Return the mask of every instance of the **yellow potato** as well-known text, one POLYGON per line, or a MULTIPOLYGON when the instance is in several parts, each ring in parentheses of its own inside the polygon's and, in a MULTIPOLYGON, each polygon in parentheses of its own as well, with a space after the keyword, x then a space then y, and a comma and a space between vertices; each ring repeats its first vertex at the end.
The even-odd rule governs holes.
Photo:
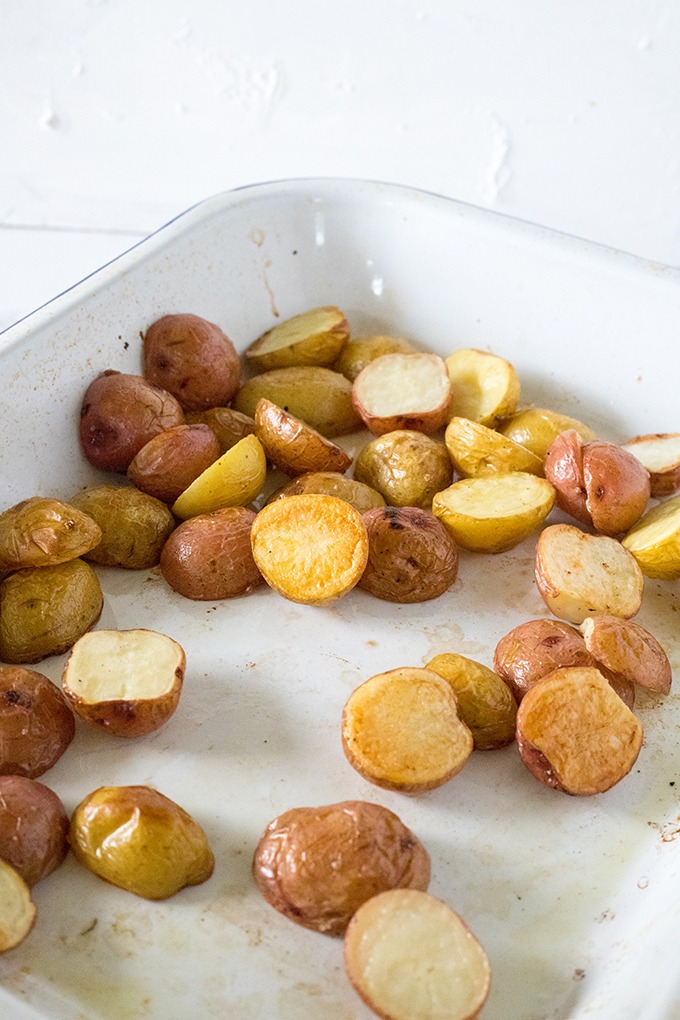
POLYGON ((492 427, 516 410, 520 395, 520 381, 512 364, 502 357, 483 350, 466 348, 455 351, 445 359, 450 379, 452 392, 450 408, 450 416, 459 416, 492 427))
POLYGON ((430 510, 434 494, 452 483, 453 471, 450 457, 444 443, 422 433, 411 430, 396 430, 374 439, 365 445, 356 459, 354 467, 354 478, 371 487, 382 495, 388 505, 400 507, 415 506, 430 510))
POLYGON ((492 670, 478 662, 456 653, 442 653, 432 658, 424 667, 437 673, 450 683, 456 696, 460 716, 472 732, 475 748, 479 750, 493 749, 507 745, 514 740, 517 704, 509 686, 492 670))
POLYGON ((268 460, 281 471, 292 476, 314 471, 328 471, 343 472, 351 466, 352 459, 344 450, 281 407, 263 397, 258 403, 255 412, 255 422, 256 436, 261 442, 268 460))
POLYGON ((575 429, 585 442, 596 438, 595 433, 590 427, 576 419, 545 408, 529 407, 516 412, 499 424, 498 429, 500 433, 530 450, 543 461, 551 444, 560 433, 569 429, 575 429))
POLYGON ((285 409, 328 438, 356 431, 363 425, 352 403, 352 384, 341 374, 323 366, 308 365, 273 369, 262 373, 245 382, 233 401, 234 409, 253 418, 259 398, 265 397, 285 409))
POLYGON ((388 335, 371 335, 355 338, 351 338, 345 346, 333 367, 351 381, 355 379, 361 370, 371 361, 384 354, 391 353, 413 353, 416 349, 412 343, 405 339, 388 335))
POLYGON ((349 338, 349 325, 343 312, 335 306, 325 306, 312 309, 283 321, 266 332, 250 345, 245 352, 246 361, 254 371, 260 372, 278 368, 305 365, 329 366, 336 360, 349 338))
POLYGON ((512 471, 522 471, 541 476, 543 472, 543 461, 529 450, 491 428, 469 419, 456 416, 450 420, 445 432, 445 442, 455 470, 462 477, 473 477, 481 475, 512 471))
POLYGON ((646 512, 622 539, 622 545, 633 555, 645 577, 672 580, 680 577, 680 496, 676 496, 662 502, 646 512))
POLYGON ((510 549, 525 539, 545 520, 554 503, 554 489, 546 480, 524 472, 509 472, 461 480, 435 495, 432 504, 432 512, 442 520, 454 539, 461 547, 478 552, 495 553, 510 549))
POLYGON ((37 912, 27 884, 18 872, 8 863, 0 858, 0 954, 12 949, 26 938, 35 922, 37 912))
POLYGON ((265 454, 261 442, 253 435, 247 435, 206 469, 175 501, 171 511, 183 520, 230 506, 244 506, 252 502, 260 492, 266 476, 267 467, 265 454))

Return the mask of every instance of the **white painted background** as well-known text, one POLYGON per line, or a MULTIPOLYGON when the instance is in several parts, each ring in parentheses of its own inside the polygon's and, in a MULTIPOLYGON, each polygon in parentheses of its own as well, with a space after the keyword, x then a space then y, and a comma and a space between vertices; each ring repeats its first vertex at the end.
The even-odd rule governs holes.
POLYGON ((680 3, 671 0, 212 0, 0 0, 0 330, 188 207, 213 193, 246 184, 285 177, 336 176, 379 178, 429 189, 675 265, 680 265, 680 3))

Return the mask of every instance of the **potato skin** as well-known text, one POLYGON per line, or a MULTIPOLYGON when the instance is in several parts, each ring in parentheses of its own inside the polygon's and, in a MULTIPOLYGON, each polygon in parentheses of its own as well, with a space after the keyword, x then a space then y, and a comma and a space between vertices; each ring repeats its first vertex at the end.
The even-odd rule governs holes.
POLYGON ((51 873, 64 861, 69 849, 68 838, 69 820, 64 805, 56 793, 42 783, 28 777, 17 775, 0 775, 0 857, 12 865, 28 885, 32 886, 51 873))
POLYGON ((42 497, 32 497, 13 506, 0 515, 0 570, 13 570, 27 567, 52 565, 82 556, 94 547, 101 540, 101 530, 94 520, 76 508, 52 498, 42 497))
POLYGON ((240 359, 231 340, 219 326, 195 314, 182 313, 165 315, 151 324, 143 338, 143 370, 146 378, 174 395, 184 409, 199 411, 230 403, 240 385, 240 359))
POLYGON ((355 461, 354 478, 372 487, 382 495, 387 504, 395 506, 416 506, 427 510, 431 509, 433 495, 451 485, 453 470, 448 451, 443 443, 414 430, 397 430, 385 434, 369 442, 362 450, 355 461))
POLYGON ((104 566, 131 569, 148 569, 158 564, 163 546, 176 525, 175 519, 167 506, 156 498, 135 488, 117 485, 102 485, 84 488, 72 498, 72 503, 91 516, 101 528, 102 538, 99 544, 85 556, 88 561, 104 566))
POLYGON ((90 565, 81 559, 74 559, 54 566, 27 568, 10 575, 0 582, 0 659, 10 663, 35 663, 48 656, 61 654, 69 649, 79 637, 94 626, 101 614, 103 606, 103 595, 99 579, 90 565))
POLYGON ((185 412, 185 420, 187 424, 206 424, 211 428, 219 442, 221 455, 230 449, 246 436, 254 434, 255 426, 253 418, 231 408, 217 406, 204 411, 185 412))
POLYGON ((0 775, 15 775, 35 779, 53 766, 59 759, 72 741, 75 731, 74 717, 60 689, 41 673, 21 667, 0 665, 0 775))
POLYGON ((417 603, 436 598, 450 588, 457 578, 459 557, 457 546, 442 524, 431 512, 415 507, 385 507, 370 510, 362 516, 368 535, 369 544, 368 561, 358 586, 378 598, 397 603, 417 603))
POLYGON ((157 434, 184 421, 184 414, 181 406, 173 395, 141 376, 109 370, 101 374, 88 386, 81 405, 79 435, 82 450, 87 460, 95 467, 103 471, 124 473, 139 450, 157 434))
POLYGON ((253 418, 258 401, 263 397, 282 407, 327 438, 331 438, 358 430, 362 427, 362 422, 352 403, 352 384, 341 374, 325 367, 310 365, 271 369, 246 381, 239 390, 233 402, 236 410, 253 418))
POLYGON ((303 807, 289 810, 269 823, 255 850, 253 861, 253 877, 262 895, 273 907, 298 924, 316 931, 341 936, 358 906, 377 893, 394 888, 411 888, 425 891, 430 883, 430 856, 419 840, 401 821, 397 815, 380 805, 362 801, 345 801, 317 808, 303 807))
POLYGON ((191 518, 180 525, 171 535, 163 548, 160 558, 161 573, 172 589, 185 597, 193 600, 216 601, 241 595, 265 582, 253 559, 250 536, 255 513, 246 507, 228 507, 221 510, 191 518))
POLYGON ((324 471, 313 471, 298 476, 274 492, 266 502, 272 502, 277 499, 289 496, 310 493, 333 495, 350 503, 360 514, 374 508, 386 506, 385 500, 376 490, 365 484, 338 472, 324 471))
POLYGON ((129 466, 127 474, 130 481, 140 490, 167 504, 172 504, 185 489, 211 464, 219 458, 221 451, 219 441, 211 428, 204 424, 183 424, 164 431, 148 442, 137 454, 129 466))
POLYGON ((586 646, 584 638, 578 630, 565 622, 550 618, 539 618, 519 625, 501 638, 495 648, 493 659, 493 669, 508 685, 519 703, 526 692, 543 677, 559 667, 592 666, 594 661, 586 646))

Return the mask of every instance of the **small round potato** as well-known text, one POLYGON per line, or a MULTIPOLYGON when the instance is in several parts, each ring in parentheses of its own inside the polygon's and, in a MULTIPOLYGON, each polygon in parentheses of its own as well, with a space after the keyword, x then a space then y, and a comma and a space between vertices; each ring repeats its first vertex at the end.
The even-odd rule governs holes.
POLYGON ((430 510, 434 495, 451 484, 453 473, 450 457, 444 444, 425 434, 411 430, 397 430, 371 440, 361 451, 355 461, 354 478, 370 486, 383 496, 387 504, 394 506, 415 506, 430 510))
POLYGON ((99 485, 83 489, 72 498, 72 503, 93 518, 101 528, 102 538, 99 544, 85 556, 89 561, 104 566, 137 570, 150 568, 158 564, 163 546, 176 525, 175 519, 167 506, 158 499, 133 487, 112 485, 99 485))
POLYGON ((316 931, 334 935, 342 934, 357 908, 371 897, 387 889, 404 888, 427 889, 430 878, 430 861, 428 853, 417 838, 393 812, 380 805, 363 801, 346 801, 317 808, 305 807, 289 810, 269 823, 255 850, 253 861, 253 875, 260 892, 273 907, 298 924, 316 931))
POLYGON ((595 663, 587 649, 582 634, 572 626, 562 621, 550 618, 541 618, 524 622, 503 636, 496 646, 493 659, 494 670, 506 683, 519 703, 526 692, 544 676, 560 667, 591 666, 595 663))
POLYGON ((80 443, 86 459, 95 467, 104 471, 124 473, 139 450, 157 434, 184 421, 184 414, 181 406, 172 394, 141 376, 109 370, 98 376, 88 387, 82 401, 80 423, 80 443))
POLYGON ((155 437, 140 450, 131 463, 127 473, 129 479, 135 487, 167 504, 171 504, 204 470, 220 457, 220 445, 215 434, 209 426, 204 424, 184 424, 166 430, 155 437))
POLYGON ((418 603, 437 598, 451 587, 457 578, 459 557, 457 546, 444 527, 431 512, 415 507, 384 507, 370 510, 362 516, 368 535, 368 560, 358 586, 378 598, 397 603, 418 603))
POLYGON ((37 911, 31 899, 29 886, 13 866, 0 858, 0 955, 20 944, 30 932, 35 922, 37 911))
POLYGON ((353 460, 343 449, 327 439, 319 432, 266 398, 260 398, 255 410, 255 434, 261 442, 270 463, 285 473, 293 476, 314 471, 324 471, 345 472, 353 460))
POLYGON ((515 412, 520 398, 520 383, 516 370, 509 361, 491 352, 473 348, 463 348, 455 351, 445 359, 451 385, 450 415, 468 419, 494 429, 502 419, 515 412))
POLYGON ((257 498, 260 493, 266 477, 267 463, 265 452, 260 440, 254 434, 246 436, 206 468, 180 495, 172 505, 172 513, 183 520, 231 506, 245 506, 257 498))
POLYGON ((595 433, 590 427, 574 418, 545 408, 527 407, 512 414, 498 425, 499 432, 531 451, 543 461, 551 444, 561 432, 574 428, 584 441, 595 439, 595 433))
POLYGON ((631 553, 645 577, 666 580, 674 580, 680 577, 680 495, 665 500, 649 509, 642 517, 626 534, 621 541, 624 548, 631 553))
POLYGON ((143 364, 145 377, 174 395, 185 410, 202 410, 230 403, 240 384, 240 359, 231 340, 219 326, 195 314, 181 313, 165 315, 151 324, 143 338, 143 364))
POLYGON ((185 413, 185 420, 187 424, 206 424, 211 428, 217 438, 220 445, 220 455, 235 446, 245 436, 254 434, 255 426, 253 418, 230 407, 214 407, 204 411, 185 413))
POLYGON ((672 668, 664 648, 650 632, 635 622, 614 616, 601 615, 586 618, 581 626, 586 647, 601 669, 629 683, 636 684, 658 693, 669 694, 672 682, 672 668))
POLYGON ((278 368, 305 365, 330 366, 336 360, 349 338, 349 325, 343 312, 335 306, 323 306, 298 314, 279 323, 255 340, 245 351, 245 359, 255 372, 260 372, 278 368))
POLYGON ((253 558, 251 543, 252 524, 255 518, 255 512, 245 507, 228 507, 208 514, 193 517, 176 528, 165 544, 160 557, 160 571, 172 589, 184 597, 195 600, 216 601, 242 595, 263 583, 263 578, 253 558))
POLYGON ((241 386, 233 402, 234 409, 253 418, 259 400, 264 397, 288 411, 327 438, 331 438, 356 431, 362 427, 362 422, 352 403, 352 384, 340 373, 322 366, 294 366, 266 371, 248 380, 241 386))
POLYGON ((486 474, 511 471, 523 471, 538 475, 543 475, 543 461, 529 450, 491 428, 468 419, 453 417, 447 426, 445 432, 445 443, 450 455, 454 469, 460 477, 473 477, 486 474))
POLYGON ((475 749, 480 750, 494 749, 508 745, 515 739, 517 705, 510 689, 497 674, 482 664, 457 653, 442 653, 430 659, 425 668, 433 670, 450 683, 456 697, 460 716, 472 733, 475 749))
POLYGON ((649 472, 651 493, 652 498, 661 499, 673 495, 680 489, 680 433, 656 433, 637 436, 622 444, 622 448, 635 456, 649 472))
POLYGON ((451 395, 451 388, 445 362, 437 355, 423 352, 386 354, 369 362, 354 380, 352 388, 352 398, 355 408, 367 427, 373 434, 380 435, 398 430, 413 430, 431 434, 443 427, 450 417, 449 407, 451 395))
POLYGON ((99 543, 102 531, 93 519, 76 508, 52 498, 34 497, 23 501, 5 511, 0 517, 0 570, 13 570, 29 567, 54 565, 84 555, 99 543))
POLYGON ((62 756, 71 742, 75 732, 75 720, 62 691, 43 674, 22 667, 0 666, 0 775, 15 775, 35 779, 52 767, 62 756))
POLYGON ((337 371, 341 373, 349 380, 353 382, 363 368, 372 361, 384 354, 393 353, 413 353, 417 350, 411 342, 403 338, 386 335, 369 335, 361 337, 351 338, 344 347, 333 367, 337 371))
POLYGON ((76 640, 93 627, 101 615, 103 604, 103 594, 98 577, 90 565, 81 559, 74 559, 54 566, 27 568, 10 575, 0 582, 0 659, 9 663, 35 663, 49 656, 62 654, 72 647, 76 640))
POLYGON ((211 877, 214 867, 214 857, 204 831, 188 813, 172 800, 148 786, 112 786, 97 788, 77 806, 71 818, 69 837, 73 854, 82 865, 106 881, 143 898, 154 900, 168 899, 186 886, 201 884, 211 877))
POLYGON ((267 502, 293 495, 313 493, 336 496, 350 503, 361 514, 371 509, 386 506, 385 501, 381 494, 369 486, 355 479, 336 472, 319 471, 306 473, 295 478, 274 492, 269 498, 267 502))
POLYGON ((22 877, 28 886, 32 886, 58 868, 66 857, 69 848, 68 839, 69 820, 62 801, 54 791, 36 780, 20 775, 0 775, 0 857, 13 866, 22 877))

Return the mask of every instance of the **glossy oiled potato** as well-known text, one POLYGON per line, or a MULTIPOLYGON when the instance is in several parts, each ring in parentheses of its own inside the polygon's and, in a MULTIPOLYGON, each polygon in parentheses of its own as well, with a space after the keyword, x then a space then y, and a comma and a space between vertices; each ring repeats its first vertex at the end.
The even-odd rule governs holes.
POLYGON ((583 440, 595 439, 595 433, 590 427, 574 418, 549 409, 536 407, 527 407, 516 412, 508 417, 498 425, 499 432, 528 449, 543 461, 550 446, 559 434, 569 429, 575 429, 583 440))
POLYGON ((493 660, 494 669, 509 687, 519 703, 525 693, 543 677, 558 667, 591 666, 595 664, 586 646, 582 635, 577 629, 565 622, 551 618, 540 618, 524 622, 503 636, 496 645, 493 660))
POLYGON ((212 429, 220 445, 220 453, 224 453, 235 445, 246 436, 254 433, 255 428, 253 418, 230 407, 221 407, 217 406, 204 411, 185 413, 185 420, 187 424, 206 424, 212 429))
POLYGON ((162 575, 173 590, 189 599, 214 601, 242 595, 264 582, 253 558, 251 543, 251 532, 256 513, 246 507, 227 507, 209 514, 199 515, 184 522, 174 531, 165 544, 160 557, 160 567, 162 575))
POLYGON ((14 570, 26 567, 53 565, 81 556, 91 550, 101 540, 101 530, 94 520, 74 507, 52 498, 32 497, 13 506, 0 515, 0 570, 14 570))
POLYGON ((436 598, 450 588, 457 576, 459 559, 457 546, 444 527, 431 512, 415 507, 385 507, 370 510, 362 516, 368 535, 368 560, 359 583, 360 588, 379 598, 396 603, 417 603, 436 598))
POLYGON ((0 775, 0 857, 12 865, 28 885, 32 886, 58 868, 68 853, 68 839, 69 819, 61 799, 53 790, 36 780, 20 775, 0 775))
POLYGON ((460 477, 474 477, 480 475, 511 471, 523 471, 538 475, 543 474, 543 461, 529 450, 491 428, 471 420, 456 416, 451 419, 445 430, 445 442, 455 470, 460 477))
POLYGON ((151 324, 143 338, 143 364, 145 377, 174 395, 185 410, 202 410, 230 403, 240 384, 240 360, 231 340, 219 326, 195 314, 181 313, 166 315, 151 324))
POLYGON ((374 489, 364 483, 337 472, 316 471, 306 473, 295 478, 274 492, 269 498, 267 502, 293 495, 313 493, 336 496, 350 503, 361 514, 371 509, 386 506, 384 497, 374 489))
POLYGON ((254 418, 257 403, 263 397, 282 407, 327 438, 331 438, 358 430, 363 424, 352 403, 352 384, 340 373, 322 366, 294 366, 266 371, 244 382, 233 401, 234 408, 240 412, 254 418))
POLYGON ((75 732, 75 720, 62 691, 43 674, 22 667, 0 666, 0 775, 15 775, 35 779, 52 767, 64 753, 71 742, 75 732))
POLYGON ((307 365, 330 366, 336 359, 349 339, 349 325, 343 312, 335 306, 322 306, 296 315, 279 323, 260 336, 245 351, 246 362, 254 371, 259 372, 284 367, 307 365))
POLYGON ((510 362, 498 355, 488 351, 472 348, 462 348, 455 351, 445 359, 451 384, 450 416, 458 416, 494 428, 502 419, 516 411, 520 395, 520 383, 516 370, 510 362))
POLYGON ((265 398, 260 398, 255 410, 255 434, 260 441, 271 464, 288 475, 294 476, 314 471, 324 471, 345 472, 350 466, 353 460, 344 450, 283 408, 265 398))
POLYGON ((397 815, 381 805, 362 801, 346 801, 321 807, 303 807, 289 810, 269 823, 256 848, 253 860, 253 875, 260 892, 273 907, 295 922, 313 930, 333 935, 342 934, 357 908, 368 899, 385 890, 395 888, 427 889, 430 878, 430 858, 419 840, 401 821, 397 815))
POLYGON ((634 558, 644 576, 664 580, 674 580, 680 577, 680 496, 674 496, 661 502, 647 510, 640 520, 626 533, 622 540, 622 545, 634 558))
POLYGON ((384 354, 393 353, 413 353, 417 349, 411 342, 403 338, 386 335, 369 335, 358 337, 352 337, 344 347, 333 367, 351 381, 355 379, 363 368, 372 361, 384 354))
POLYGON ((424 667, 437 673, 450 683, 456 697, 460 716, 472 733, 476 750, 487 750, 504 746, 514 741, 517 705, 511 691, 499 676, 483 664, 457 653, 441 653, 432 658, 424 667))
POLYGON ((168 507, 158 499, 133 487, 104 484, 83 489, 72 498, 72 503, 93 518, 101 528, 102 538, 98 545, 86 555, 87 559, 102 566, 119 567, 130 569, 147 569, 158 564, 162 548, 177 523, 168 507))
POLYGON ((415 506, 430 510, 434 495, 452 483, 453 471, 448 451, 443 443, 418 431, 408 430, 397 430, 371 440, 359 453, 354 465, 354 478, 370 486, 382 495, 387 504, 395 506, 415 506))
POLYGON ((103 604, 103 593, 98 577, 90 565, 80 558, 52 566, 27 568, 7 576, 0 584, 0 659, 9 663, 35 663, 48 656, 61 654, 69 649, 79 637, 93 627, 101 615, 103 604))
POLYGON ((97 788, 77 806, 71 817, 69 837, 73 854, 80 863, 106 881, 146 899, 159 900, 169 898, 186 886, 200 884, 211 877, 214 867, 214 857, 205 832, 193 818, 175 802, 149 786, 110 786, 97 788))
POLYGON ((155 437, 140 450, 128 468, 128 478, 137 488, 167 504, 171 504, 207 467, 218 459, 221 451, 219 441, 211 428, 204 424, 184 424, 166 430, 155 437))

